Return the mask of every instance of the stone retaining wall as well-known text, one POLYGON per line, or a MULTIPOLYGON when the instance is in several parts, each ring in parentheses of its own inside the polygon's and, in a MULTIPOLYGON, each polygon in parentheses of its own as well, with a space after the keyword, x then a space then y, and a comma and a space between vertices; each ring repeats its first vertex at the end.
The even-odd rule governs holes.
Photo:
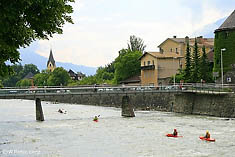
POLYGON ((134 110, 154 110, 180 113, 191 114, 205 115, 222 117, 235 118, 235 94, 210 94, 194 93, 160 92, 156 93, 121 93, 117 94, 111 93, 101 93, 103 94, 96 93, 84 95, 85 94, 75 95, 68 94, 64 95, 45 96, 40 98, 42 100, 65 103, 74 104, 94 105, 112 107, 116 107, 120 108, 122 105, 122 100, 123 96, 129 96, 129 103, 134 106, 134 110))

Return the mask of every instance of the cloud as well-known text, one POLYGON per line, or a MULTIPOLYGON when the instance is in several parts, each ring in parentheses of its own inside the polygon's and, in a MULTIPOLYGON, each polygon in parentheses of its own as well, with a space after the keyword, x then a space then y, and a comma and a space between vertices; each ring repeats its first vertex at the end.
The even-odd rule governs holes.
MULTIPOLYGON (((62 62, 68 62, 76 64, 96 67, 105 65, 113 61, 118 54, 118 51, 123 48, 127 48, 127 44, 130 35, 134 35, 143 39, 147 46, 146 51, 158 51, 157 46, 167 38, 177 35, 179 37, 194 35, 193 33, 214 22, 228 15, 233 11, 232 7, 228 7, 228 9, 220 8, 221 1, 215 0, 210 0, 206 1, 202 0, 193 1, 183 0, 164 0, 166 1, 158 0, 121 0, 117 1, 113 0, 79 0, 74 5, 74 12, 72 16, 75 23, 74 25, 68 24, 65 25, 63 35, 56 35, 48 41, 39 41, 39 45, 36 52, 41 55, 47 57, 49 56, 50 47, 52 47, 55 60, 62 62)), ((231 4, 235 4, 235 2, 227 0, 222 2, 227 5, 227 1, 231 4)), ((199 36, 201 34, 195 34, 199 36)))

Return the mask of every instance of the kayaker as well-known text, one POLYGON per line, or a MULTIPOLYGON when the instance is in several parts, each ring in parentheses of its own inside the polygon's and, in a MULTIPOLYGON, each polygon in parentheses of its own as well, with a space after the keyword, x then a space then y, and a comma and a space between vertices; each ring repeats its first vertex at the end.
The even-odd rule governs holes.
POLYGON ((58 111, 59 113, 63 113, 66 114, 67 112, 67 111, 63 109, 59 109, 58 111))
POLYGON ((210 138, 210 134, 209 131, 206 131, 206 136, 205 134, 204 138, 210 138))
POLYGON ((60 108, 58 111, 59 113, 63 113, 63 112, 60 108))
POLYGON ((94 121, 98 121, 98 117, 96 115, 93 120, 94 121))
POLYGON ((178 135, 178 133, 176 129, 174 129, 173 135, 176 136, 178 135))

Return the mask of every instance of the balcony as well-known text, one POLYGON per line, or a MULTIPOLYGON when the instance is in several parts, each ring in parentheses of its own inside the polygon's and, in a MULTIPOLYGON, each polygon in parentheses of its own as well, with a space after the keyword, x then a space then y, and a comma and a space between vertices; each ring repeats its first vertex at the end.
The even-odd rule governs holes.
POLYGON ((154 70, 155 69, 155 65, 149 65, 145 66, 141 66, 141 70, 154 70))

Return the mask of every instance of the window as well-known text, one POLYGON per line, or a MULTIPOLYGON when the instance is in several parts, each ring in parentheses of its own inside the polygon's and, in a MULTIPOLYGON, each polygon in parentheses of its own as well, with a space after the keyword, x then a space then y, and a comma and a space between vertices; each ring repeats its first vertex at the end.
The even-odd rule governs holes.
POLYGON ((229 34, 228 30, 226 33, 225 31, 225 39, 227 39, 229 35, 229 34))
POLYGON ((179 60, 179 66, 181 70, 182 68, 182 62, 183 61, 179 60))
POLYGON ((148 65, 150 65, 150 61, 148 61, 148 65))
POLYGON ((174 50, 171 48, 170 51, 171 52, 174 50))
POLYGON ((145 65, 145 60, 144 62, 144 67, 145 65))
POLYGON ((227 80, 228 83, 232 82, 232 81, 231 77, 228 77, 227 80))
POLYGON ((154 65, 154 60, 152 60, 152 64, 154 65))
POLYGON ((160 53, 163 53, 164 51, 161 47, 160 49, 160 53))
POLYGON ((178 53, 178 49, 176 47, 176 53, 178 53))

